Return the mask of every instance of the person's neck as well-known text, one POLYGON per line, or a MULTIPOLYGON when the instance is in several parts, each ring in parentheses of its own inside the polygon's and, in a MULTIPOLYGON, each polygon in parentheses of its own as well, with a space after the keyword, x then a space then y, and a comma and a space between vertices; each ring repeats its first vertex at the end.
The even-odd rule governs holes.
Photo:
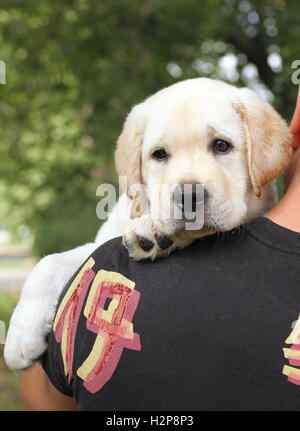
POLYGON ((300 179, 291 183, 287 191, 282 199, 275 207, 264 215, 275 223, 284 227, 290 230, 300 233, 300 179))

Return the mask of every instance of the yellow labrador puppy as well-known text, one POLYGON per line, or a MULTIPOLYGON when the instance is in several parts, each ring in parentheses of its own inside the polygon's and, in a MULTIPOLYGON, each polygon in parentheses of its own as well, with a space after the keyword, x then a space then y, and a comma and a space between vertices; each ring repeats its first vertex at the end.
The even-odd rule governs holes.
POLYGON ((68 252, 46 256, 35 267, 26 281, 18 304, 12 316, 5 347, 5 360, 11 369, 25 369, 46 350, 45 336, 51 327, 58 298, 66 282, 93 250, 109 239, 121 236, 132 257, 136 260, 166 255, 175 248, 187 246, 192 240, 217 232, 228 231, 268 211, 276 203, 276 189, 273 181, 287 165, 291 151, 291 137, 286 123, 271 106, 249 89, 240 89, 216 80, 198 78, 180 82, 160 91, 132 109, 125 122, 116 150, 116 167, 122 183, 124 192, 98 233, 95 242, 77 248, 68 252))
POLYGON ((286 123, 271 106, 249 89, 239 89, 216 80, 200 78, 181 82, 160 91, 132 109, 125 123, 123 131, 119 139, 116 154, 116 166, 119 174, 127 179, 126 193, 133 201, 131 216, 136 217, 136 207, 140 217, 128 224, 123 241, 134 259, 152 258, 169 253, 173 248, 185 246, 194 239, 219 231, 228 231, 262 214, 275 204, 276 192, 273 180, 283 171, 289 159, 291 148, 291 139, 286 123), (199 229, 192 226, 186 219, 176 209, 182 210, 189 197, 192 209, 203 202, 203 222, 199 229), (182 196, 174 194, 174 185, 183 189, 182 196), (202 185, 198 198, 193 191, 197 184, 202 185), (135 196, 136 184, 144 184, 135 196))

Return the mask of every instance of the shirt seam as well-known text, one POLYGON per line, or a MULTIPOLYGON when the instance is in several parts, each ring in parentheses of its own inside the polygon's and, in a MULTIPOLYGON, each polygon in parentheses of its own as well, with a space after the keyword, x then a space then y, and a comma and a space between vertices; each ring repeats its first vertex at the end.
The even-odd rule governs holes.
POLYGON ((249 228, 245 227, 245 229, 250 236, 260 243, 271 249, 290 255, 295 255, 299 256, 300 254, 300 250, 291 248, 283 248, 280 246, 273 243, 267 239, 262 239, 256 235, 256 231, 254 234, 249 228))

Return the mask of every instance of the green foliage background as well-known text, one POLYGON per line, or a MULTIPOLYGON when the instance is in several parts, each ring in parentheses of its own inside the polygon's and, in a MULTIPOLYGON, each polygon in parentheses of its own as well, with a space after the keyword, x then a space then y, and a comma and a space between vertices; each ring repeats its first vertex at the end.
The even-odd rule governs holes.
POLYGON ((226 79, 218 61, 227 53, 234 53, 238 59, 236 85, 247 85, 242 69, 249 63, 256 66, 260 82, 273 93, 275 106, 288 122, 292 115, 296 98, 297 87, 291 83, 292 62, 299 57, 300 35, 300 9, 298 0, 242 0, 187 0, 65 0, 61 2, 53 0, 0 0, 0 59, 6 62, 6 85, 0 85, 0 224, 13 228, 24 223, 35 232, 34 252, 38 255, 63 250, 92 239, 100 223, 95 212, 97 202, 96 188, 99 183, 116 181, 113 160, 114 146, 124 119, 131 106, 161 88, 179 80, 202 75, 226 79), (283 67, 276 71, 269 65, 269 54, 280 53, 283 67))

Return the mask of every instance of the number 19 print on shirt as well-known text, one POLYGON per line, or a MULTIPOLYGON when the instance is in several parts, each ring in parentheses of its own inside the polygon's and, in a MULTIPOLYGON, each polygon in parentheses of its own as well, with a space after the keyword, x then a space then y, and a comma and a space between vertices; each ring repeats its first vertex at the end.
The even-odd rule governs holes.
POLYGON ((111 377, 118 363, 124 348, 136 350, 141 350, 140 339, 139 335, 133 332, 132 319, 139 301, 140 293, 134 289, 136 284, 119 273, 101 270, 96 273, 92 269, 95 263, 91 257, 83 267, 74 280, 65 295, 58 309, 53 327, 56 341, 60 342, 65 374, 70 383, 74 376, 72 367, 76 330, 78 322, 89 286, 92 281, 83 313, 86 319, 86 328, 96 334, 96 338, 92 350, 86 359, 76 372, 79 377, 84 381, 84 386, 89 392, 94 393, 100 390, 111 377))

